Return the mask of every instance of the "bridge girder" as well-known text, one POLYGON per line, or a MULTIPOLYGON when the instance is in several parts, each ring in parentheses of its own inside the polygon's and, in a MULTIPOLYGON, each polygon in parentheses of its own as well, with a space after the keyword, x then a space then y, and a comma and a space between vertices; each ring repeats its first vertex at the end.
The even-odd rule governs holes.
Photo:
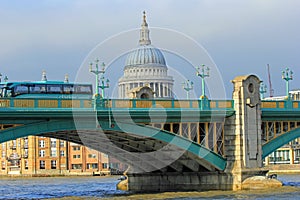
POLYGON ((264 158, 268 156, 270 154, 275 151, 279 148, 286 144, 287 144, 295 139, 300 137, 300 127, 299 127, 292 130, 286 132, 272 139, 263 145, 262 146, 262 152, 263 150, 262 157, 264 158))
POLYGON ((141 171, 157 169, 163 170, 162 166, 168 166, 172 168, 176 171, 180 171, 184 168, 188 168, 192 171, 198 170, 204 167, 207 171, 224 170, 226 166, 226 160, 220 156, 201 146, 187 139, 172 133, 143 125, 122 123, 120 122, 112 124, 106 121, 101 121, 98 128, 94 121, 86 121, 77 125, 73 120, 49 120, 26 124, 12 128, 0 131, 0 142, 3 142, 31 135, 40 135, 62 139, 80 144, 83 144, 91 148, 110 154, 114 153, 116 158, 124 162, 141 171), (147 159, 141 160, 141 154, 147 159), (126 144, 126 149, 119 148, 126 144), (155 161, 153 165, 153 158, 155 161), (126 143, 122 142, 123 139, 126 143), (194 159, 196 161, 190 161, 194 159))

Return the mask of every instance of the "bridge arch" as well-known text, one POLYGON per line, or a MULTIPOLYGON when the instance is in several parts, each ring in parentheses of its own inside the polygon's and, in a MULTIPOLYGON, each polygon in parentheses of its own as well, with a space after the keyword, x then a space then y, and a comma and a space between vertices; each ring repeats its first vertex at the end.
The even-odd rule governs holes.
MULTIPOLYGON (((138 156, 133 152, 138 151, 147 151, 145 150, 154 151, 162 148, 166 145, 169 145, 172 151, 182 151, 185 159, 188 158, 193 158, 189 160, 195 160, 194 163, 182 161, 171 163, 170 167, 178 171, 182 169, 180 163, 193 169, 195 162, 210 171, 219 170, 224 171, 226 166, 226 160, 221 156, 194 142, 170 132, 143 125, 132 124, 119 122, 117 124, 104 121, 99 122, 99 127, 96 127, 95 121, 90 120, 79 124, 81 125, 75 125, 73 120, 50 120, 48 121, 44 121, 32 123, 14 127, 0 131, 0 143, 31 135, 51 137, 61 139, 72 142, 78 143, 103 152, 107 154, 111 154, 111 152, 118 152, 118 155, 114 155, 117 159, 135 167, 136 169, 141 168, 140 171, 147 169, 153 169, 157 166, 151 166, 150 162, 145 161, 136 163, 138 156), (128 139, 128 143, 121 142, 128 139), (151 138, 150 142, 145 140, 151 138), (108 141, 112 141, 111 146, 108 141)), ((158 160, 162 166, 163 165, 167 156, 158 158, 158 160)), ((170 152, 165 151, 165 154, 169 156, 170 152)), ((195 171, 198 167, 194 167, 195 171)))
POLYGON ((298 128, 296 128, 280 135, 275 138, 274 138, 266 143, 262 146, 262 152, 263 150, 262 157, 263 159, 273 152, 277 150, 277 149, 290 142, 300 137, 300 127, 298 128))

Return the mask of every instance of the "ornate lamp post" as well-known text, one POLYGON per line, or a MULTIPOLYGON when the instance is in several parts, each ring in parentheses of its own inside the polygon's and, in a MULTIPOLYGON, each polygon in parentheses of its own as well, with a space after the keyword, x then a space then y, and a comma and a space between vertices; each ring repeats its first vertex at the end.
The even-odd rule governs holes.
MULTIPOLYGON (((8 82, 8 77, 6 75, 3 80, 4 82, 8 82)), ((2 76, 3 76, 1 72, 0 74, 0 82, 2 82, 2 76)))
POLYGON ((201 103, 200 106, 201 110, 208 109, 209 109, 209 104, 208 99, 205 94, 205 78, 208 77, 209 77, 209 69, 210 71, 209 66, 208 68, 207 66, 205 70, 205 64, 201 65, 201 69, 198 65, 197 70, 197 76, 200 76, 202 83, 202 94, 200 98, 201 99, 201 103))
POLYGON ((189 96, 189 91, 193 89, 193 82, 189 80, 188 80, 182 83, 182 85, 184 90, 186 90, 187 94, 187 99, 191 98, 189 96))
POLYGON ((261 83, 259 93, 260 91, 260 96, 261 100, 264 99, 264 93, 268 92, 267 91, 267 86, 263 83, 261 83))
POLYGON ((93 70, 93 63, 90 63, 89 71, 95 74, 96 76, 96 91, 94 97, 95 103, 94 107, 96 108, 98 104, 99 102, 100 104, 100 99, 104 100, 104 90, 107 88, 109 88, 109 80, 107 79, 105 84, 104 72, 105 74, 105 65, 106 64, 102 63, 100 71, 98 65, 99 61, 97 58, 95 61, 95 70, 93 70), (101 85, 99 85, 99 73, 101 77, 101 85), (99 94, 99 88, 101 88, 101 97, 99 94))
POLYGON ((289 70, 289 68, 285 68, 287 69, 284 71, 282 71, 282 80, 283 78, 286 82, 286 95, 288 100, 290 100, 289 89, 289 81, 292 80, 293 80, 293 76, 291 75, 293 75, 293 71, 289 70))
POLYGON ((209 77, 209 70, 210 70, 208 66, 205 70, 205 65, 203 65, 205 64, 201 65, 201 70, 199 66, 197 68, 197 76, 201 76, 200 77, 202 81, 202 98, 206 98, 205 93, 205 78, 208 77, 209 77))
POLYGON ((101 90, 101 94, 103 99, 105 96, 104 90, 107 88, 109 88, 109 78, 108 80, 107 78, 105 82, 105 78, 104 76, 101 76, 101 85, 99 87, 101 90))

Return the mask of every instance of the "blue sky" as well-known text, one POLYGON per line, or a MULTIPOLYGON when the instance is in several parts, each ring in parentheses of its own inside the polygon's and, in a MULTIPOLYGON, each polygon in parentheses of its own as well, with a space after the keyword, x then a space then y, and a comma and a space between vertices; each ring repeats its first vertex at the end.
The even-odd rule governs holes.
MULTIPOLYGON (((230 98, 232 87, 231 81, 235 76, 249 74, 256 74, 267 84, 267 70, 266 65, 270 64, 273 87, 276 95, 285 95, 285 84, 281 77, 281 72, 286 66, 294 70, 294 79, 291 83, 290 89, 299 88, 300 72, 299 64, 300 60, 299 52, 300 42, 300 1, 294 0, 247 0, 243 1, 233 0, 166 0, 162 1, 140 0, 123 1, 119 0, 104 1, 94 0, 71 0, 67 1, 45 0, 6 1, 2 0, 0 4, 0 22, 1 26, 0 37, 0 72, 8 76, 10 80, 40 80, 42 70, 46 69, 48 79, 62 80, 67 72, 73 81, 87 59, 91 51, 112 36, 119 35, 126 31, 135 30, 140 27, 143 9, 147 11, 147 20, 151 31, 154 35, 152 39, 153 44, 160 47, 160 42, 155 43, 155 31, 150 28, 155 27, 175 30, 194 40, 207 51, 219 71, 228 97, 230 98)), ((99 54, 99 59, 111 64, 107 74, 111 80, 116 81, 122 73, 124 59, 113 61, 99 54)), ((183 67, 185 62, 172 60, 167 60, 168 65, 179 63, 183 67)), ((135 42, 127 41, 121 45, 128 44, 137 45, 138 35, 135 42)), ((185 68, 175 68, 187 77, 185 68)), ((174 39, 175 46, 182 46, 182 42, 174 39)), ((186 55, 192 55, 188 48, 183 48, 186 55)), ((197 86, 196 97, 201 92, 197 86)), ((168 36, 162 36, 157 40, 166 38, 168 36)), ((91 76, 88 80, 93 81, 91 76)), ((213 81, 214 77, 209 77, 213 81)))

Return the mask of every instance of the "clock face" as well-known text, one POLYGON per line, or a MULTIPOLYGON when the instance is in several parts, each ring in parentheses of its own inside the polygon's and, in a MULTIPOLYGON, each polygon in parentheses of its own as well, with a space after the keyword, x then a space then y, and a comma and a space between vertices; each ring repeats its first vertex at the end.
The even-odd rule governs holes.
POLYGON ((248 85, 248 89, 249 93, 253 93, 254 91, 254 87, 253 83, 251 83, 248 85))

